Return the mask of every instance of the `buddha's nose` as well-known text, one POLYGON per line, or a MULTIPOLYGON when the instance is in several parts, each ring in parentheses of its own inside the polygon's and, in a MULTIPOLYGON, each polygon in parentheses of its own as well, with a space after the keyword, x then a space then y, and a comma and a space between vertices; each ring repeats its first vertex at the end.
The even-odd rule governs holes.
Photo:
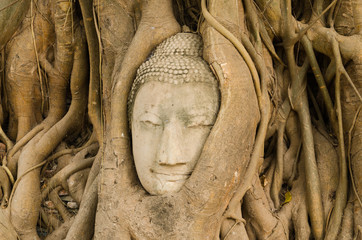
POLYGON ((171 165, 186 164, 185 157, 182 153, 182 129, 180 124, 169 122, 164 128, 161 139, 158 152, 157 158, 160 165, 171 165))

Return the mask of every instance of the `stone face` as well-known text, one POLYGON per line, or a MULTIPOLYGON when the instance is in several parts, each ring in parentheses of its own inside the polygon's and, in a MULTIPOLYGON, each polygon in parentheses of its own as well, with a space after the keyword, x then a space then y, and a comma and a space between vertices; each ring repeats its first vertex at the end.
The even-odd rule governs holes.
POLYGON ((144 188, 150 193, 154 195, 158 195, 178 191, 190 176, 199 157, 205 142, 215 121, 219 105, 218 92, 216 88, 212 85, 204 83, 191 83, 179 85, 151 81, 145 84, 140 90, 135 101, 132 119, 132 131, 133 151, 136 169, 140 180, 144 188))
POLYGON ((152 195, 160 195, 179 191, 191 174, 201 153, 205 142, 215 121, 219 106, 219 92, 217 82, 206 63, 201 57, 201 41, 198 36, 178 34, 159 45, 151 56, 140 68, 130 95, 130 112, 132 135, 133 154, 137 173, 143 187, 152 195), (182 40, 186 41, 182 45, 182 40))

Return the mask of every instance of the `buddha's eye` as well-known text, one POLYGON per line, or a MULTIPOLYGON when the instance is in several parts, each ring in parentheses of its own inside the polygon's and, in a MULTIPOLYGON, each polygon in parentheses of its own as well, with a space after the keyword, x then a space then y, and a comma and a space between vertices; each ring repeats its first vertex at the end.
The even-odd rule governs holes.
POLYGON ((144 113, 140 118, 140 123, 143 125, 147 127, 161 127, 162 125, 162 121, 157 115, 150 113, 144 113))
POLYGON ((149 127, 160 127, 161 125, 161 123, 156 122, 148 120, 144 120, 142 121, 141 122, 141 123, 149 127))
POLYGON ((207 116, 193 116, 195 117, 191 117, 187 122, 186 127, 189 128, 211 128, 213 125, 213 121, 207 116))

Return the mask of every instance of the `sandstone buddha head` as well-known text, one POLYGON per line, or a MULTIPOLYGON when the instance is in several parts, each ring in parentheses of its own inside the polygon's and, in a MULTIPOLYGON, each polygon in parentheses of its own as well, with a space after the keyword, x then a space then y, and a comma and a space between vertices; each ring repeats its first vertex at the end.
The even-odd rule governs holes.
POLYGON ((129 98, 128 108, 132 135, 133 153, 137 174, 143 187, 152 195, 160 195, 168 193, 178 192, 192 173, 202 151, 205 142, 215 121, 219 107, 219 95, 218 84, 208 65, 202 58, 202 40, 198 35, 189 33, 179 33, 160 44, 151 55, 139 68, 129 98))

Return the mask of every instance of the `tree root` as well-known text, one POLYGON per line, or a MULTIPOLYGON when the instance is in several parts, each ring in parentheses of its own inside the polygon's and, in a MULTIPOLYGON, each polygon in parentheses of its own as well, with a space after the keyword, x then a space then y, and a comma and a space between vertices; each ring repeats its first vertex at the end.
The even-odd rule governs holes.
POLYGON ((92 123, 98 141, 100 145, 103 145, 103 127, 101 111, 101 87, 100 78, 101 74, 100 69, 100 56, 98 39, 94 23, 93 13, 92 9, 93 9, 92 1, 79 0, 79 3, 81 8, 82 14, 84 21, 85 31, 87 39, 90 65, 90 81, 89 86, 88 113, 92 123))
POLYGON ((78 213, 67 235, 66 240, 76 240, 80 239, 89 240, 93 238, 94 230, 95 216, 97 207, 98 199, 98 189, 99 177, 97 177, 92 184, 85 196, 82 202, 78 213))
POLYGON ((320 188, 320 182, 314 152, 314 144, 312 132, 312 128, 307 97, 305 73, 309 66, 308 61, 305 61, 303 67, 298 67, 295 60, 293 47, 295 43, 293 39, 297 37, 294 31, 294 27, 292 24, 291 1, 287 1, 286 3, 282 2, 282 11, 284 31, 283 36, 283 43, 287 58, 287 63, 291 79, 291 93, 290 100, 292 108, 297 112, 301 125, 301 132, 303 149, 305 156, 304 160, 305 164, 307 195, 308 210, 310 218, 314 237, 318 240, 323 239, 325 230, 324 227, 324 218, 321 195, 320 188))
POLYGON ((52 201, 55 207, 55 209, 57 209, 64 222, 69 221, 72 216, 73 215, 69 213, 66 207, 65 207, 63 202, 59 197, 58 193, 61 188, 62 187, 55 187, 55 189, 50 192, 49 196, 49 200, 52 201))
POLYGON ((254 63, 249 54, 239 40, 229 31, 216 20, 208 11, 206 7, 206 3, 205 0, 201 0, 201 6, 203 15, 209 24, 214 28, 233 44, 240 54, 241 54, 245 61, 248 66, 254 81, 255 90, 258 98, 259 103, 259 107, 261 110, 262 106, 262 103, 260 99, 262 98, 262 94, 260 84, 259 76, 256 68, 254 63))
POLYGON ((335 194, 337 189, 338 183, 339 173, 338 156, 337 152, 334 147, 328 139, 318 131, 314 127, 313 132, 313 136, 315 144, 315 152, 317 163, 318 170, 321 184, 321 192, 323 204, 324 214, 324 218, 327 219, 329 214, 332 210, 335 198, 335 194))
POLYGON ((271 187, 271 197, 273 200, 275 208, 279 208, 280 204, 279 197, 279 193, 282 187, 284 174, 284 134, 288 117, 291 109, 290 105, 289 100, 286 100, 280 108, 278 112, 278 119, 277 142, 277 161, 276 166, 274 172, 273 181, 271 187))
POLYGON ((246 192, 244 199, 243 207, 248 213, 250 223, 258 239, 288 239, 288 232, 284 227, 282 222, 276 217, 273 214, 269 207, 268 202, 264 194, 265 194, 261 185, 258 177, 254 177, 255 181, 252 186, 250 190, 246 192))
POLYGON ((345 209, 344 210, 342 222, 341 226, 341 230, 339 234, 337 239, 340 240, 349 240, 353 239, 353 202, 348 202, 345 209))
POLYGON ((9 199, 11 190, 10 182, 7 174, 3 168, 4 167, 0 167, 0 192, 2 189, 2 193, 1 208, 6 208, 8 204, 9 199))
POLYGON ((49 229, 49 230, 53 230, 59 228, 61 225, 61 221, 54 216, 52 215, 46 214, 46 213, 42 207, 40 210, 40 216, 42 220, 43 220, 45 224, 49 229))
POLYGON ((324 80, 323 75, 321 71, 314 52, 313 47, 309 39, 305 36, 302 39, 302 44, 305 49, 313 71, 314 75, 319 87, 320 92, 321 92, 326 106, 329 119, 334 132, 337 133, 338 131, 338 125, 336 115, 336 113, 334 109, 333 104, 324 80))
MULTIPOLYGON (((45 132, 41 132, 30 141, 22 152, 20 156, 18 167, 18 174, 21 175, 30 168, 36 165, 49 155, 71 129, 78 128, 82 121, 86 104, 87 85, 87 72, 83 70, 87 62, 85 47, 81 34, 78 30, 75 37, 77 41, 75 46, 74 61, 73 65, 73 56, 72 31, 73 28, 71 20, 66 24, 67 13, 73 3, 60 1, 57 4, 55 16, 55 22, 57 38, 57 53, 55 57, 54 66, 61 75, 53 75, 50 71, 49 80, 49 84, 50 106, 48 118, 50 122, 55 121, 58 123, 45 132), (66 87, 68 84, 68 74, 74 67, 71 76, 71 87, 72 101, 68 113, 58 122, 57 122, 63 115, 65 111, 65 99, 66 87)), ((35 170, 27 174, 18 185, 17 191, 15 191, 11 209, 12 213, 12 221, 18 232, 24 239, 29 238, 38 238, 35 229, 36 222, 40 205, 40 190, 38 186, 39 180, 39 170, 35 170), (31 211, 27 212, 30 207, 31 211)))
POLYGON ((350 128, 348 132, 348 148, 347 152, 348 164, 349 173, 351 177, 352 188, 359 204, 360 204, 360 207, 362 207, 362 201, 360 197, 361 195, 362 197, 362 193, 359 193, 356 187, 356 185, 354 175, 352 170, 351 161, 351 156, 352 138, 352 133, 355 127, 356 122, 358 118, 362 108, 362 106, 360 106, 356 112, 356 113, 350 128))
MULTIPOLYGON (((258 101, 261 117, 259 128, 255 142, 254 148, 248 168, 243 182, 239 187, 229 204, 229 209, 234 209, 239 203, 250 186, 253 176, 261 163, 260 159, 261 159, 263 150, 264 142, 270 116, 270 102, 266 90, 266 86, 267 82, 265 65, 263 65, 259 54, 252 46, 248 39, 242 34, 242 39, 248 50, 248 52, 238 39, 228 30, 219 23, 207 10, 205 0, 203 0, 201 3, 203 13, 208 23, 233 44, 244 59, 249 68, 250 72, 251 72, 258 101), (258 71, 260 72, 261 80, 261 84, 259 79, 258 71), (255 61, 256 67, 254 64, 255 61)), ((228 210, 224 214, 225 218, 233 218, 233 213, 228 210)))
POLYGON ((102 150, 100 149, 95 157, 95 159, 93 163, 92 167, 89 173, 84 190, 84 192, 83 194, 87 192, 95 179, 98 176, 100 172, 102 158, 104 157, 103 154, 104 154, 102 150))
POLYGON ((232 212, 234 212, 238 220, 232 219, 224 219, 221 226, 220 231, 220 239, 225 240, 232 240, 243 239, 248 240, 249 238, 245 228, 246 221, 242 218, 241 211, 241 202, 237 208, 238 209, 233 209, 232 212))
POLYGON ((75 173, 69 177, 67 181, 68 185, 69 193, 72 197, 78 204, 81 202, 83 194, 85 190, 86 182, 90 171, 90 167, 86 169, 82 170, 75 173))
POLYGON ((64 168, 51 178, 46 186, 46 188, 42 190, 41 196, 44 200, 50 192, 51 190, 60 185, 70 176, 75 173, 81 170, 92 166, 95 157, 90 157, 92 158, 88 158, 81 161, 75 161, 70 164, 64 168))
POLYGON ((55 230, 50 234, 46 237, 46 240, 54 240, 65 239, 68 232, 70 228, 73 224, 74 220, 74 217, 68 221, 64 222, 60 227, 55 230))
POLYGON ((288 185, 292 187, 292 183, 295 179, 297 172, 297 161, 300 154, 301 145, 300 130, 296 113, 294 112, 295 111, 291 112, 288 118, 286 128, 286 133, 288 137, 290 143, 289 148, 285 154, 284 157, 284 166, 283 177, 285 181, 287 181, 288 185))
POLYGON ((16 143, 12 149, 10 149, 6 158, 5 165, 9 167, 10 170, 14 177, 18 176, 17 175, 16 168, 18 163, 19 155, 16 155, 20 149, 24 146, 39 133, 43 131, 44 129, 44 125, 43 124, 39 124, 34 128, 30 131, 22 138, 16 143))
POLYGON ((341 58, 339 49, 338 44, 336 40, 334 40, 333 47, 333 52, 335 56, 336 64, 335 90, 335 101, 337 117, 338 125, 338 135, 337 135, 339 146, 338 150, 339 164, 339 180, 338 187, 336 193, 336 199, 334 208, 331 217, 326 236, 325 240, 332 240, 336 239, 340 230, 340 226, 342 221, 343 211, 346 205, 347 201, 347 190, 348 186, 346 158, 343 132, 342 117, 341 103, 340 92, 340 83, 341 69, 344 69, 341 58))

